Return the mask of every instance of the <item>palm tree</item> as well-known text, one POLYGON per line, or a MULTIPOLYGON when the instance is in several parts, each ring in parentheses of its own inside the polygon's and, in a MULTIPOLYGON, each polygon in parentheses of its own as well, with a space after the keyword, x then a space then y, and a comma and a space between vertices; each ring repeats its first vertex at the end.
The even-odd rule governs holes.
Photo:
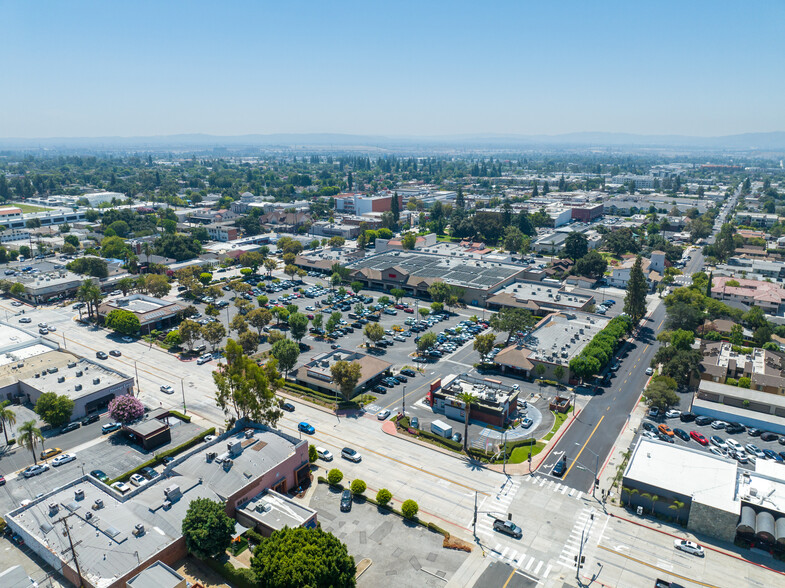
POLYGON ((674 499, 672 504, 668 508, 675 511, 676 513, 677 522, 680 523, 680 518, 681 510, 685 505, 685 503, 674 499))
POLYGON ((89 279, 85 279, 77 291, 76 297, 79 300, 87 303, 88 317, 92 318, 94 311, 97 312, 97 307, 102 297, 100 288, 89 279))
POLYGON ((151 250, 151 246, 149 242, 144 242, 142 245, 142 251, 146 256, 147 260, 148 272, 149 274, 149 267, 151 250))
POLYGON ((468 426, 470 418, 471 404, 478 398, 472 392, 462 392, 455 397, 465 404, 465 419, 464 442, 464 451, 468 451, 468 426))
POLYGON ((16 417, 15 412, 7 407, 10 405, 10 401, 7 400, 0 403, 0 425, 2 425, 5 438, 6 445, 8 445, 7 425, 14 425, 16 422, 16 417))
POLYGON ((651 499, 651 494, 644 492, 645 493, 641 493, 640 496, 643 499, 651 499))
POLYGON ((651 514, 654 515, 654 509, 656 501, 660 500, 658 499, 660 498, 656 495, 652 495, 651 500, 651 514))
POLYGON ((18 436, 18 442, 23 446, 31 450, 34 458, 34 463, 37 464, 37 461, 35 449, 39 441, 43 444, 43 437, 39 428, 36 427, 36 423, 33 419, 22 424, 17 430, 18 436))
POLYGON ((634 488, 630 489, 630 488, 627 489, 628 495, 628 507, 631 507, 631 504, 633 495, 639 494, 639 490, 634 488))

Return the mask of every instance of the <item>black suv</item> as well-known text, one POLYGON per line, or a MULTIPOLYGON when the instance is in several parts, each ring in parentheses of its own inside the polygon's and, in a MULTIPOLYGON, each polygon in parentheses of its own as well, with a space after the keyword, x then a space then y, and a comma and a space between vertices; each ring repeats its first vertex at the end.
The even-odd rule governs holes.
POLYGON ((700 426, 707 425, 713 422, 714 418, 708 416, 702 415, 695 418, 695 423, 700 426))
POLYGON ((340 510, 343 512, 347 512, 351 511, 352 507, 352 495, 350 490, 344 490, 341 495, 340 504, 340 510))
POLYGON ((742 433, 746 431, 746 427, 739 423, 731 422, 726 425, 725 430, 726 434, 733 434, 742 433))
POLYGON ((683 422, 691 422, 696 420, 696 415, 692 413, 689 412, 685 412, 680 415, 680 420, 683 422))
POLYGON ((87 425, 98 421, 99 419, 99 415, 95 414, 87 416, 81 420, 82 424, 83 425, 87 425))

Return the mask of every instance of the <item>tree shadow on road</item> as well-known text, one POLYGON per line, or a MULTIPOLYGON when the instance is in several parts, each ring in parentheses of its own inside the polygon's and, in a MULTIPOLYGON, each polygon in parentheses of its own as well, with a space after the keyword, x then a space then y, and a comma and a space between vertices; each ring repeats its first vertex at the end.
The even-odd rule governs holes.
POLYGON ((474 471, 478 471, 486 469, 487 465, 475 458, 468 456, 462 456, 461 460, 466 468, 474 471))

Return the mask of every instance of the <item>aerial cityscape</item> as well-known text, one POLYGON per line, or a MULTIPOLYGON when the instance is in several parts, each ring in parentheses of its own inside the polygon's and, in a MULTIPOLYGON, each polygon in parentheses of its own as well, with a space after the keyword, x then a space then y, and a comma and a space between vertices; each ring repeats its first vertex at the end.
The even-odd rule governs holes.
POLYGON ((0 41, 7 85, 0 108, 0 588, 373 588, 389 586, 463 588, 729 588, 785 586, 785 111, 782 107, 783 4, 666 3, 653 7, 568 2, 536 7, 523 3, 286 4, 190 2, 0 4, 7 32, 0 41))

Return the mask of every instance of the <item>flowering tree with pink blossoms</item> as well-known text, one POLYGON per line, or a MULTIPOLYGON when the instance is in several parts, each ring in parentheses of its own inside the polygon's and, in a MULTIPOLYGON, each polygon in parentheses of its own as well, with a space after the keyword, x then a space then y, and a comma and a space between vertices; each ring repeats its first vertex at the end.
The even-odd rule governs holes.
POLYGON ((144 413, 144 405, 136 398, 130 395, 122 395, 114 398, 109 404, 108 408, 110 417, 117 422, 125 424, 135 421, 142 417, 144 413))

